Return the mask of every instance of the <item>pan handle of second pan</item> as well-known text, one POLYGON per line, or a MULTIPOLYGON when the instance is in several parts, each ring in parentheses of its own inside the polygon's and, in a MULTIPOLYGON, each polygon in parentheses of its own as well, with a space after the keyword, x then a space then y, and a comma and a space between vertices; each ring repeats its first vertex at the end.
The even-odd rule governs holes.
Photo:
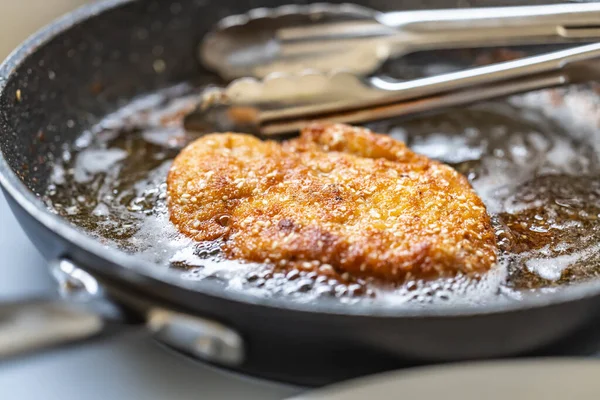
POLYGON ((60 299, 28 299, 0 304, 0 361, 9 358, 13 358, 20 355, 51 348, 88 339, 110 331, 116 331, 113 324, 108 323, 100 314, 85 307, 60 299))
POLYGON ((64 295, 64 299, 56 298, 29 299, 7 303, 0 303, 0 360, 17 357, 23 354, 78 342, 101 335, 105 336, 125 331, 129 328, 147 329, 156 339, 201 360, 228 367, 239 366, 244 362, 246 354, 244 340, 241 334, 234 329, 217 321, 194 315, 189 315, 164 307, 157 303, 150 306, 143 317, 129 315, 119 306, 111 301, 93 276, 66 258, 51 263, 51 269, 64 295))
POLYGON ((77 268, 69 260, 59 260, 51 264, 51 270, 58 282, 62 297, 34 298, 0 302, 0 361, 5 359, 81 341, 102 335, 108 335, 123 331, 128 324, 120 308, 105 298, 96 281, 84 271, 77 268))

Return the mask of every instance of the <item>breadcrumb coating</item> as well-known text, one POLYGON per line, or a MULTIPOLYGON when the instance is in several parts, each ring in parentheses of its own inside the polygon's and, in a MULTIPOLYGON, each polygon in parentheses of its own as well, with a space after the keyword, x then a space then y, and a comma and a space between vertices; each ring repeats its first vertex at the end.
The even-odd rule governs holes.
POLYGON ((250 135, 233 133, 217 133, 202 137, 185 148, 174 161, 168 176, 168 187, 170 218, 181 232, 197 241, 224 240, 223 251, 228 258, 273 264, 276 268, 312 270, 327 274, 332 271, 357 277, 371 277, 398 283, 411 279, 428 279, 459 274, 478 275, 489 270, 496 261, 496 240, 485 206, 464 177, 450 167, 413 152, 403 143, 386 135, 376 134, 364 128, 336 125, 313 125, 304 130, 299 138, 284 142, 262 141, 250 135))

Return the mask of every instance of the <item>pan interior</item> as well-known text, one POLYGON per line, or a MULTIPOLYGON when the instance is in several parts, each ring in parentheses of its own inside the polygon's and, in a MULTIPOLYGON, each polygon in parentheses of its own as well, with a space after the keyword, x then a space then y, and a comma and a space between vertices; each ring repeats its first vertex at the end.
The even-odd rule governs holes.
POLYGON ((571 132, 552 116, 560 115, 565 120, 573 116, 571 108, 592 107, 596 98, 589 91, 569 89, 532 93, 505 101, 491 102, 402 121, 389 121, 372 124, 371 128, 405 141, 416 151, 449 164, 467 176, 492 215, 501 254, 500 262, 485 278, 477 281, 465 277, 429 282, 411 281, 399 287, 390 287, 373 281, 359 280, 355 284, 347 285, 306 272, 273 273, 269 266, 229 261, 220 256, 218 243, 196 243, 179 234, 169 221, 166 203, 166 176, 173 158, 195 135, 181 129, 181 115, 192 107, 201 88, 180 85, 138 99, 86 131, 56 159, 44 200, 49 209, 74 223, 104 242, 157 264, 157 268, 172 268, 187 280, 218 279, 230 290, 241 290, 261 296, 289 296, 303 302, 323 296, 335 297, 345 302, 372 301, 405 305, 478 303, 500 298, 518 299, 523 291, 548 291, 562 285, 594 278, 600 271, 600 183, 597 178, 600 171, 594 130, 571 132))
MULTIPOLYGON (((594 86, 545 91, 401 121, 383 121, 369 127, 403 140, 416 151, 454 166, 468 177, 493 216, 501 253, 501 261, 487 279, 475 281, 460 277, 451 281, 409 282, 398 289, 363 281, 350 287, 306 274, 292 277, 272 273, 264 266, 220 261, 215 244, 197 245, 180 236, 170 225, 165 206, 165 177, 171 160, 193 136, 180 130, 178 116, 206 85, 221 83, 192 61, 196 43, 213 20, 242 10, 232 6, 209 14, 204 3, 192 0, 171 3, 146 1, 129 3, 69 29, 35 52, 12 74, 0 99, 3 110, 1 148, 10 166, 49 209, 103 243, 156 264, 155 268, 170 269, 187 281, 220 280, 228 290, 241 290, 261 296, 287 296, 303 302, 327 295, 345 302, 380 302, 406 306, 430 304, 480 303, 521 298, 523 292, 551 292, 563 285, 595 278, 600 270, 600 209, 598 103, 594 86)), ((412 56, 383 67, 391 75, 405 79, 421 72, 438 73, 466 54, 447 52, 442 56, 450 62, 434 66, 427 57, 412 56)), ((383 1, 370 5, 383 10, 391 6, 383 1)), ((421 7, 420 2, 406 2, 406 8, 421 7)), ((490 2, 482 5, 499 5, 503 2, 490 2)))

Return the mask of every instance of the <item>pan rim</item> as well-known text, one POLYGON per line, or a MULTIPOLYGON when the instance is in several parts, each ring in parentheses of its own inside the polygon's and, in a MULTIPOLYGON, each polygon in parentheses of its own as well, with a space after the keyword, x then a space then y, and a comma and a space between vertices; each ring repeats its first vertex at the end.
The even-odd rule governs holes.
MULTIPOLYGON (((6 160, 4 154, 0 152, 0 184, 8 195, 27 213, 39 223, 63 239, 102 260, 117 267, 109 270, 84 265, 80 267, 103 274, 107 274, 118 281, 148 288, 165 287, 178 291, 185 291, 189 295, 202 295, 224 300, 242 303, 252 306, 265 307, 281 311, 381 318, 425 318, 468 317, 524 311, 528 309, 541 308, 589 299, 600 294, 600 280, 580 283, 564 287, 553 293, 540 293, 533 295, 525 295, 521 300, 495 301, 474 305, 449 306, 445 305, 432 305, 424 307, 407 307, 370 303, 361 306, 344 304, 334 299, 322 299, 305 303, 296 301, 288 297, 267 298, 248 294, 240 291, 224 290, 222 286, 209 281, 198 282, 182 280, 169 273, 165 273, 166 269, 159 269, 156 264, 138 258, 118 250, 107 252, 105 246, 70 223, 49 211, 38 197, 19 179, 6 160)), ((80 7, 47 25, 32 35, 14 50, 0 65, 0 94, 4 92, 6 84, 31 53, 57 36, 84 21, 109 10, 131 3, 136 0, 103 0, 80 7)), ((186 308, 192 308, 191 304, 178 304, 186 308)), ((176 304, 182 301, 173 300, 176 304)))

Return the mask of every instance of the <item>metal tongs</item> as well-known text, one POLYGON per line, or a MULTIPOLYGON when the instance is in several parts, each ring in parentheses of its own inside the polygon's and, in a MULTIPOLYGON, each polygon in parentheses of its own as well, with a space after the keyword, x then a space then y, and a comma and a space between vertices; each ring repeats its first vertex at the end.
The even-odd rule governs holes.
POLYGON ((393 82, 375 78, 364 80, 348 72, 288 74, 275 75, 262 80, 245 78, 234 81, 226 88, 208 92, 199 108, 185 118, 186 129, 199 132, 232 131, 252 133, 261 137, 271 137, 297 131, 313 121, 357 124, 370 121, 402 116, 480 101, 540 89, 585 82, 600 78, 600 43, 596 43, 526 58, 414 80, 393 82))
POLYGON ((309 68, 327 72, 341 68, 350 68, 354 74, 368 75, 374 72, 385 60, 418 51, 429 50, 556 43, 570 43, 600 39, 600 2, 578 4, 454 9, 419 11, 380 12, 354 4, 332 4, 290 5, 272 9, 264 8, 251 10, 247 14, 230 16, 221 21, 213 31, 206 35, 200 47, 200 58, 204 65, 229 80, 246 76, 264 77, 274 72, 297 73, 309 68))

